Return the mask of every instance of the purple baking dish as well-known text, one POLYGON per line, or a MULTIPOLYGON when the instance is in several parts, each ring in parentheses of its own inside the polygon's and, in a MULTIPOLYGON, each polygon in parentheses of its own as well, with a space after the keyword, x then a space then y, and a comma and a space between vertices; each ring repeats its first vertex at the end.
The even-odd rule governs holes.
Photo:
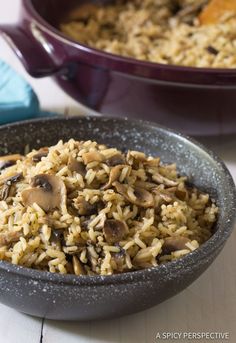
MULTIPOLYGON (((158 122, 192 134, 212 134, 219 133, 222 129, 221 124, 224 120, 224 133, 231 133, 236 131, 236 69, 215 69, 180 67, 139 61, 110 54, 82 45, 68 38, 57 30, 58 24, 69 10, 75 5, 82 4, 85 0, 22 0, 21 11, 18 24, 12 26, 0 25, 0 31, 23 63, 30 75, 37 77, 52 75, 61 88, 76 100, 93 109, 109 115, 143 118, 158 122)), ((99 2, 105 3, 109 0, 100 0, 99 2)))

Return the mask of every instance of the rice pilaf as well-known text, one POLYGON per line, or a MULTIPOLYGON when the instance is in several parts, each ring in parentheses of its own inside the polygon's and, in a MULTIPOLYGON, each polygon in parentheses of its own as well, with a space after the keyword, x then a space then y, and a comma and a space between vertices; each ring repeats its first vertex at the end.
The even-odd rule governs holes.
POLYGON ((224 68, 236 68, 236 5, 234 1, 214 0, 116 0, 113 4, 102 5, 86 4, 73 10, 60 26, 60 30, 69 37, 83 44, 114 54, 156 63, 188 66, 201 67, 224 68), (206 5, 210 5, 209 10, 219 12, 218 22, 201 23, 200 16, 206 5), (224 5, 224 11, 220 12, 224 5))
POLYGON ((29 152, 26 156, 16 155, 0 157, 0 259, 14 264, 55 273, 83 275, 105 275, 126 272, 154 266, 179 258, 193 251, 211 237, 213 226, 217 218, 218 209, 210 196, 187 184, 187 178, 178 174, 175 164, 162 165, 159 157, 152 157, 138 151, 130 151, 123 153, 115 148, 111 148, 93 141, 76 141, 71 139, 67 142, 59 141, 56 145, 29 152))

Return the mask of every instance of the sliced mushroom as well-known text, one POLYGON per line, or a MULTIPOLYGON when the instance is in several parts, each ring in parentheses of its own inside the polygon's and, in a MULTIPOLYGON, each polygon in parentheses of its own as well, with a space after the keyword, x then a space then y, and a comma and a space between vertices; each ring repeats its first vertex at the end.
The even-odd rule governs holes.
POLYGON ((23 174, 22 173, 18 173, 10 177, 5 179, 2 187, 0 191, 0 200, 4 200, 5 201, 8 197, 9 196, 12 189, 13 184, 21 180, 23 176, 23 174))
MULTIPOLYGON (((113 183, 117 180, 118 180, 124 167, 128 168, 127 167, 127 165, 117 165, 111 169, 108 182, 101 188, 104 189, 104 190, 112 186, 113 183)), ((131 167, 129 166, 128 165, 129 170, 128 171, 128 175, 129 175, 131 171, 131 167)))
POLYGON ((33 154, 32 161, 37 163, 40 162, 43 157, 47 157, 49 150, 47 147, 43 147, 45 148, 41 148, 34 156, 33 154))
POLYGON ((188 247, 186 247, 186 243, 190 243, 191 242, 188 238, 184 237, 176 237, 172 236, 174 237, 169 237, 164 239, 164 242, 162 248, 162 254, 164 254, 166 255, 171 253, 172 252, 185 249, 188 249, 188 247))
POLYGON ((98 201, 93 204, 91 204, 87 201, 82 196, 78 196, 74 201, 74 206, 78 211, 79 215, 83 216, 87 216, 91 215, 96 214, 104 207, 104 203, 102 201, 98 201))
POLYGON ((31 182, 32 188, 24 190, 21 195, 22 195, 22 200, 25 206, 32 206, 35 202, 39 206, 45 211, 47 212, 54 209, 59 208, 64 204, 65 206, 66 200, 66 188, 64 182, 58 176, 46 174, 41 174, 34 177, 31 182))
POLYGON ((104 159, 104 157, 100 152, 96 151, 89 151, 91 152, 87 152, 82 155, 83 160, 86 165, 92 162, 102 162, 104 159))
POLYGON ((134 195, 136 196, 137 200, 135 201, 136 205, 146 208, 150 207, 154 205, 154 200, 152 194, 146 190, 141 188, 135 187, 134 190, 134 195))
POLYGON ((114 182, 113 184, 117 191, 119 193, 124 196, 125 199, 134 204, 141 207, 146 208, 153 207, 154 205, 154 199, 152 194, 143 188, 135 187, 134 188, 134 195, 136 199, 135 200, 129 196, 128 191, 128 186, 121 184, 118 182, 114 182))
POLYGON ((86 274, 84 268, 82 264, 76 256, 73 256, 72 260, 73 266, 74 271, 75 275, 84 275, 86 274))
POLYGON ((125 222, 113 219, 109 219, 105 221, 103 229, 104 235, 106 240, 109 244, 113 244, 122 240, 128 232, 128 227, 126 223, 125 222))
POLYGON ((0 233, 0 247, 2 247, 6 245, 9 245, 10 243, 18 241, 19 239, 22 235, 22 233, 18 232, 12 232, 10 231, 6 233, 0 233))
POLYGON ((10 177, 5 180, 5 184, 10 185, 11 185, 15 183, 20 181, 23 177, 23 173, 18 173, 10 177))
POLYGON ((107 159, 106 159, 105 163, 109 166, 112 167, 119 165, 124 165, 126 161, 125 160, 125 159, 123 155, 119 153, 116 154, 107 159))
POLYGON ((111 263, 113 263, 115 264, 115 268, 112 269, 114 269, 118 271, 118 272, 122 272, 123 271, 123 267, 125 260, 126 252, 125 250, 121 248, 120 252, 114 253, 111 254, 111 263))
POLYGON ((146 181, 136 181, 135 183, 135 187, 142 188, 147 189, 145 190, 149 190, 151 191, 153 189, 157 188, 157 184, 155 183, 150 182, 146 181))
POLYGON ((177 189, 175 192, 176 197, 181 200, 184 201, 188 198, 188 191, 184 189, 180 190, 182 189, 177 189))
POLYGON ((10 186, 6 184, 4 184, 1 189, 0 192, 0 200, 1 200, 5 201, 9 196, 10 194, 11 186, 10 186))
POLYGON ((18 154, 15 154, 13 155, 0 156, 0 171, 9 167, 16 164, 17 161, 22 159, 24 157, 18 154))
POLYGON ((74 158, 70 156, 68 162, 68 168, 71 172, 75 172, 82 175, 84 177, 86 174, 86 168, 83 162, 80 162, 78 161, 74 158))

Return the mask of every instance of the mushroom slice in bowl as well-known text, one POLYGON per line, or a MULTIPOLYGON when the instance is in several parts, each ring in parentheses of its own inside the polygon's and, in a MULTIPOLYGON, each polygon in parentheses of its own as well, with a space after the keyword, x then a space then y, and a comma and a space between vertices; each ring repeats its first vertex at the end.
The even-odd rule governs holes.
POLYGON ((113 167, 119 165, 124 165, 126 161, 125 160, 124 156, 122 154, 118 153, 106 159, 105 163, 110 167, 113 167))
POLYGON ((118 220, 113 219, 109 219, 105 221, 103 229, 104 235, 106 239, 106 240, 109 244, 113 244, 118 242, 122 240, 127 234, 129 230, 127 225, 125 222, 118 220))
POLYGON ((174 237, 169 237, 164 239, 164 242, 162 246, 162 250, 163 254, 169 254, 172 252, 185 249, 189 249, 186 245, 187 243, 191 243, 190 239, 181 236, 177 237, 176 235, 176 237, 172 236, 174 237))
POLYGON ((86 168, 83 162, 80 162, 76 160, 77 159, 70 156, 68 162, 68 168, 71 172, 75 172, 78 173, 84 177, 86 174, 86 168))
POLYGON ((133 189, 127 185, 122 184, 116 181, 113 184, 117 191, 119 193, 128 201, 138 206, 146 208, 153 207, 154 205, 154 200, 153 196, 150 192, 143 188, 138 187, 134 187, 133 189))
POLYGON ((6 200, 10 194, 12 190, 12 186, 16 183, 20 181, 23 177, 23 174, 21 173, 17 173, 5 179, 1 180, 0 184, 0 186, 2 182, 2 186, 0 189, 0 200, 6 200))
POLYGON ((104 189, 104 190, 112 186, 112 184, 120 178, 121 174, 124 169, 124 168, 128 168, 127 169, 125 173, 125 177, 128 177, 130 174, 132 169, 131 166, 123 165, 117 165, 111 169, 108 182, 101 188, 104 189))
POLYGON ((64 183, 60 177, 54 175, 44 174, 40 174, 32 178, 31 184, 32 188, 24 190, 21 195, 22 197, 22 201, 25 206, 32 206, 35 202, 39 206, 45 211, 47 212, 54 209, 59 208, 66 203, 66 188, 64 183))
POLYGON ((23 157, 23 156, 18 154, 14 154, 12 155, 0 156, 0 171, 9 167, 16 164, 17 161, 22 159, 23 157))
POLYGON ((36 163, 37 163, 41 161, 43 157, 47 157, 48 153, 49 153, 49 149, 47 147, 43 147, 45 148, 42 148, 36 153, 32 156, 32 161, 36 163))

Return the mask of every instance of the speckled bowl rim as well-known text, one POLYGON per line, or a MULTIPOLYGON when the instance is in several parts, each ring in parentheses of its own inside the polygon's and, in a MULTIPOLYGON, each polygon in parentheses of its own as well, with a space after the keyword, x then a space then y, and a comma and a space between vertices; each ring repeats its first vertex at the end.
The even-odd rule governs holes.
POLYGON ((69 116, 65 117, 59 116, 48 118, 44 118, 28 120, 0 126, 0 131, 26 125, 35 123, 44 124, 48 123, 49 125, 55 121, 86 121, 91 122, 102 121, 131 122, 135 125, 150 126, 154 127, 163 133, 168 133, 180 140, 185 144, 189 144, 196 147, 216 162, 218 166, 218 170, 224 174, 223 183, 228 185, 232 190, 228 197, 233 206, 225 210, 228 216, 224 226, 219 227, 212 237, 194 251, 177 260, 171 261, 156 267, 147 268, 142 270, 127 272, 119 274, 108 275, 102 276, 98 275, 94 276, 85 276, 65 275, 42 271, 16 265, 11 264, 10 262, 0 261, 0 270, 19 275, 26 278, 59 284, 66 285, 89 286, 113 284, 126 284, 148 279, 151 274, 160 272, 173 274, 179 272, 180 268, 188 268, 210 255, 220 246, 225 242, 233 230, 236 222, 236 191, 233 179, 229 171, 222 160, 211 150, 207 148, 196 140, 176 131, 153 122, 136 119, 129 120, 128 118, 124 117, 89 116, 81 117, 69 116))

